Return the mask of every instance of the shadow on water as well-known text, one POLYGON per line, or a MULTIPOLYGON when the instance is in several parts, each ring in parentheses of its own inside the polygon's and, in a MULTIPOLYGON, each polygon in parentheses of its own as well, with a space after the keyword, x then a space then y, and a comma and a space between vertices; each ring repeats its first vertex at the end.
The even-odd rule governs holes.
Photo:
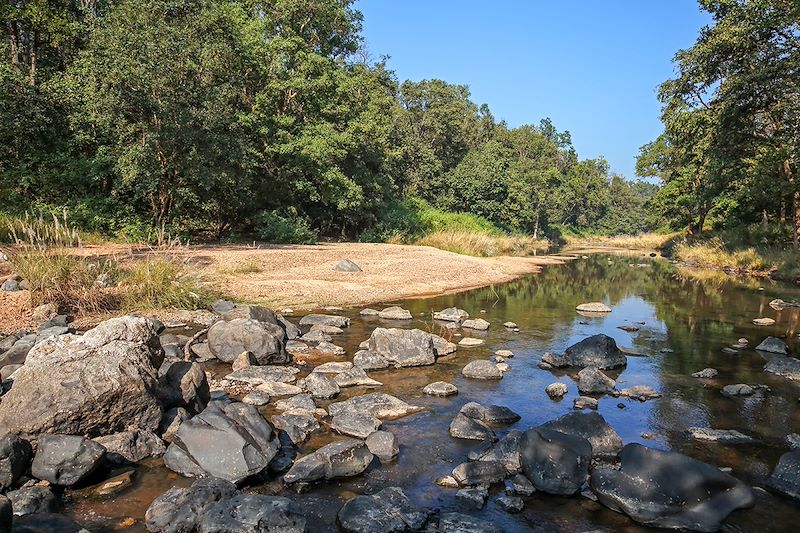
MULTIPOLYGON (((490 331, 463 333, 486 340, 483 346, 461 350, 430 367, 370 372, 370 376, 385 384, 377 389, 426 408, 423 412, 383 424, 396 434, 402 447, 399 459, 383 466, 376 461, 364 475, 315 486, 298 495, 273 482, 251 488, 259 492, 278 493, 299 502, 307 514, 311 531, 336 531, 335 516, 342 503, 355 495, 374 492, 388 486, 401 486, 418 505, 479 515, 510 531, 648 531, 585 498, 557 498, 538 494, 527 498, 524 513, 509 515, 494 504, 500 488, 495 488, 482 511, 461 509, 455 498, 455 490, 437 486, 433 480, 448 473, 481 443, 450 438, 447 427, 459 408, 468 401, 506 405, 523 417, 514 426, 496 429, 500 438, 512 429, 527 429, 572 411, 572 399, 579 395, 571 374, 556 374, 537 368, 543 351, 559 351, 587 336, 602 333, 612 336, 623 349, 638 354, 619 375, 618 386, 651 385, 662 393, 662 398, 643 403, 610 397, 600 397, 599 411, 626 443, 639 442, 656 448, 677 450, 720 467, 731 467, 734 475, 755 486, 761 485, 785 449, 784 435, 800 430, 799 385, 763 372, 764 358, 750 348, 727 354, 721 350, 745 337, 753 348, 768 335, 784 337, 794 353, 798 353, 799 310, 775 311, 767 305, 773 298, 800 299, 798 288, 768 283, 761 291, 751 282, 740 283, 730 279, 688 277, 663 260, 639 264, 642 259, 599 255, 544 269, 543 273, 501 285, 433 298, 402 301, 416 319, 401 323, 359 317, 357 309, 344 311, 354 322, 336 341, 352 355, 376 326, 416 327, 439 334, 440 326, 431 322, 429 313, 454 305, 491 322, 490 331), (512 349, 511 369, 500 382, 484 382, 462 378, 460 370, 470 360, 490 357, 496 349, 512 349), (690 440, 685 430, 693 426, 738 430, 757 439, 753 445, 723 445, 690 440), (772 392, 741 399, 724 398, 719 389, 733 383, 766 384, 772 392), (421 394, 426 383, 448 380, 460 388, 457 397, 433 398, 421 394), (584 317, 575 313, 576 304, 602 300, 614 309, 604 317, 584 317), (561 401, 550 401, 543 389, 555 380, 569 384, 569 394, 561 401), (717 368, 719 375, 713 380, 694 379, 689 374, 707 367, 717 368), (759 315, 775 318, 775 326, 759 327, 750 322, 759 315), (510 319, 522 330, 517 334, 502 327, 510 319), (636 325, 639 331, 627 332, 617 326, 636 325)), ((132 530, 143 530, 141 519, 151 500, 171 486, 190 483, 158 465, 140 469, 135 487, 109 500, 74 499, 71 514, 88 524, 113 526, 129 516, 138 519, 132 530)), ((733 514, 723 527, 729 531, 788 531, 800 521, 800 505, 759 491, 755 508, 733 514)), ((324 432, 312 438, 300 451, 305 454, 339 437, 324 432)), ((343 390, 340 400, 370 391, 358 387, 343 390)), ((263 411, 268 417, 275 413, 268 405, 263 411)))

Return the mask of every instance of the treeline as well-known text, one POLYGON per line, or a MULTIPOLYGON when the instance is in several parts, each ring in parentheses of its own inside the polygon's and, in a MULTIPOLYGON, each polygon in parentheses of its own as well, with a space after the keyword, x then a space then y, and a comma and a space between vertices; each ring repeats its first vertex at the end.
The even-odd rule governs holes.
POLYGON ((653 212, 662 214, 665 222, 676 228, 688 227, 696 235, 706 229, 725 230, 750 244, 797 244, 800 237, 800 80, 800 3, 795 0, 700 0, 700 6, 713 16, 713 24, 703 29, 694 46, 675 55, 678 77, 667 81, 660 88, 665 131, 658 139, 642 148, 637 164, 638 175, 659 177, 664 184, 651 203, 653 212))
POLYGON ((414 233, 420 210, 431 209, 477 214, 503 230, 540 236, 567 227, 610 233, 633 233, 654 226, 646 205, 657 187, 612 176, 604 159, 579 160, 568 132, 559 132, 549 120, 513 129, 493 117, 488 107, 471 102, 467 87, 434 80, 400 83, 383 59, 375 62, 364 48, 360 33, 362 17, 349 0, 18 0, 0 5, 4 35, 0 56, 0 211, 18 213, 32 209, 68 208, 71 220, 86 229, 135 239, 158 227, 215 238, 245 235, 277 241, 312 242, 317 235, 378 240, 414 233))

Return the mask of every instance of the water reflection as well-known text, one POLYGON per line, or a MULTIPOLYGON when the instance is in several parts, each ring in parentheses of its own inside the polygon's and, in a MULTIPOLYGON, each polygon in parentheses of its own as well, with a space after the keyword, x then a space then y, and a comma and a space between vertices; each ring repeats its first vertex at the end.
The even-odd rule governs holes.
MULTIPOLYGON (((691 278, 663 260, 642 264, 641 258, 593 256, 546 268, 541 274, 501 285, 458 294, 400 302, 416 316, 412 322, 396 323, 359 317, 357 308, 344 312, 353 318, 353 326, 335 340, 352 354, 376 326, 415 327, 438 333, 441 327, 430 320, 431 312, 455 305, 493 323, 488 333, 468 332, 469 336, 486 338, 483 347, 462 349, 431 367, 369 372, 385 386, 379 389, 427 409, 418 414, 383 424, 401 440, 401 454, 396 462, 386 465, 375 464, 362 476, 314 487, 302 496, 282 489, 279 483, 267 483, 254 490, 279 493, 299 501, 310 517, 313 531, 335 531, 335 514, 342 503, 354 495, 400 485, 418 505, 460 511, 454 490, 438 487, 432 481, 448 472, 481 444, 450 438, 447 427, 460 406, 469 401, 507 405, 522 416, 522 420, 509 428, 497 428, 499 438, 512 429, 526 429, 571 411, 578 390, 570 374, 540 370, 537 365, 543 351, 559 351, 587 336, 602 333, 612 336, 623 349, 636 354, 618 377, 618 386, 651 385, 662 393, 662 398, 644 403, 602 396, 598 410, 626 442, 638 442, 664 449, 674 449, 719 466, 732 467, 734 475, 758 486, 787 447, 782 440, 787 433, 800 431, 799 385, 762 372, 765 359, 751 348, 728 355, 721 350, 744 336, 752 348, 768 335, 785 336, 792 352, 797 353, 798 309, 775 311, 767 305, 773 298, 800 299, 800 291, 787 285, 769 284, 760 292, 758 286, 716 277, 691 278), (459 370, 472 359, 489 357, 497 349, 512 349, 511 370, 500 382, 483 382, 462 378, 459 370), (739 430, 757 439, 754 444, 730 447, 688 440, 685 430, 692 426, 739 430), (722 386, 734 383, 765 383, 773 392, 740 399, 728 399, 719 394, 722 386), (461 391, 453 398, 432 398, 421 394, 425 384, 441 380, 453 382, 461 391), (576 315, 576 304, 602 300, 614 310, 601 318, 576 315), (560 402, 549 400, 543 389, 556 379, 568 384, 570 393, 560 402), (715 380, 698 380, 689 375, 708 366, 720 370, 715 380), (759 315, 775 318, 775 326, 757 327, 750 322, 759 315), (519 334, 507 330, 500 324, 511 319, 520 326, 519 334), (631 333, 618 328, 623 325, 636 325, 640 330, 631 333)), ((582 531, 600 528, 616 531, 645 531, 627 519, 584 498, 529 497, 522 515, 509 515, 495 506, 496 488, 480 515, 511 531, 582 531)), ((134 489, 106 502, 88 500, 77 503, 73 514, 86 522, 111 524, 128 515, 141 519, 150 500, 174 484, 174 475, 159 467, 146 471, 134 489)), ((760 493, 757 507, 734 514, 725 527, 732 531, 787 531, 800 521, 800 507, 787 500, 760 493)), ((338 437, 324 433, 314 436, 300 452, 304 454, 338 437)), ((359 387, 344 390, 339 400, 369 391, 359 387)), ((264 410, 267 417, 274 413, 268 405, 264 410)))

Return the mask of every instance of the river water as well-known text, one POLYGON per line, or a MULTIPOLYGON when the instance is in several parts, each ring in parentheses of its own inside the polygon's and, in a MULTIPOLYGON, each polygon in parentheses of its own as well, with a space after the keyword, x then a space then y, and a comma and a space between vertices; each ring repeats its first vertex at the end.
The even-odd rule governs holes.
MULTIPOLYGON (((797 309, 775 311, 767 305, 773 299, 800 300, 800 289, 766 280, 735 279, 720 275, 688 276, 667 262, 636 257, 594 255, 543 269, 542 273, 505 284, 440 297, 392 302, 411 310, 415 321, 400 323, 360 317, 356 308, 337 313, 351 316, 353 325, 333 341, 347 349, 349 359, 376 326, 416 327, 439 334, 440 326, 431 321, 431 313, 453 305, 492 322, 489 331, 464 334, 485 339, 484 346, 462 349, 429 367, 369 372, 385 386, 370 390, 360 387, 345 389, 337 401, 378 389, 426 409, 400 420, 384 421, 383 428, 396 433, 401 445, 400 457, 390 465, 375 461, 363 476, 317 485, 301 495, 282 488, 279 479, 247 490, 292 497, 307 514, 311 531, 336 531, 336 512, 349 497, 399 485, 420 506, 465 512, 488 519, 510 531, 649 531, 583 497, 562 498, 536 494, 526 499, 524 512, 512 516, 494 504, 503 487, 495 487, 482 511, 466 511, 455 499, 456 490, 440 487, 433 481, 449 472, 482 444, 449 437, 448 425, 463 404, 470 401, 508 406, 523 418, 514 425, 496 429, 499 438, 512 429, 528 429, 572 411, 572 401, 579 393, 569 373, 544 371, 537 366, 544 351, 559 351, 588 336, 602 332, 614 338, 623 349, 636 354, 617 378, 618 388, 647 384, 659 390, 663 397, 643 403, 604 395, 599 402, 599 411, 626 443, 637 442, 656 448, 676 450, 719 467, 731 467, 733 475, 758 488, 787 448, 783 437, 800 429, 800 385, 762 371, 766 359, 750 348, 729 355, 721 350, 746 337, 752 348, 768 335, 783 336, 794 354, 800 352, 800 316, 797 309), (470 359, 489 358, 498 349, 511 349, 515 356, 507 361, 512 368, 501 381, 484 382, 465 378, 459 372, 470 359), (685 431, 693 426, 738 430, 757 439, 753 445, 725 445, 693 441, 685 431), (731 399, 720 395, 722 386, 735 383, 766 384, 771 393, 731 399), (426 384, 441 380, 456 384, 460 394, 447 398, 432 398, 421 393, 426 384), (605 301, 614 311, 603 317, 583 317, 574 312, 577 303, 605 301), (556 380, 569 384, 569 392, 562 401, 552 401, 545 393, 545 387, 556 380), (707 367, 717 368, 719 375, 713 380, 694 379, 689 374, 707 367), (751 319, 762 316, 773 317, 777 324, 767 327, 754 326, 751 319), (519 324, 519 334, 505 329, 501 323, 511 320, 519 324), (636 333, 618 329, 622 325, 638 325, 636 333)), ((85 524, 110 530, 143 530, 142 517, 151 500, 171 486, 191 483, 154 462, 138 468, 132 488, 106 501, 73 493, 69 513, 85 524)), ((757 489, 756 507, 734 513, 723 526, 724 531, 795 531, 800 523, 800 504, 757 489)), ((337 438, 326 432, 313 436, 299 452, 305 454, 337 438)), ((268 417, 275 413, 268 405, 263 411, 268 417)), ((309 361, 312 366, 334 358, 309 361)))

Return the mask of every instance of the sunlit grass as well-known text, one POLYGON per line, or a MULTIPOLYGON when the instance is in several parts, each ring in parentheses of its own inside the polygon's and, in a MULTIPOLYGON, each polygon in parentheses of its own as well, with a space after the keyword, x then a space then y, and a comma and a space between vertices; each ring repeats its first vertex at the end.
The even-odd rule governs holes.
POLYGON ((465 231, 437 231, 429 234, 416 241, 414 244, 433 247, 460 254, 483 257, 502 256, 527 256, 549 247, 549 241, 538 239, 523 235, 499 235, 465 231))
POLYGON ((670 233, 651 233, 632 235, 606 236, 592 235, 575 235, 565 234, 564 238, 567 244, 571 247, 580 247, 603 246, 631 249, 635 249, 656 250, 661 249, 668 245, 671 241, 680 236, 680 232, 670 233))
POLYGON ((196 275, 187 271, 182 265, 173 260, 162 258, 152 258, 136 261, 123 272, 119 285, 123 309, 128 311, 135 310, 166 309, 196 309, 206 306, 215 298, 215 294, 201 283, 196 275))

